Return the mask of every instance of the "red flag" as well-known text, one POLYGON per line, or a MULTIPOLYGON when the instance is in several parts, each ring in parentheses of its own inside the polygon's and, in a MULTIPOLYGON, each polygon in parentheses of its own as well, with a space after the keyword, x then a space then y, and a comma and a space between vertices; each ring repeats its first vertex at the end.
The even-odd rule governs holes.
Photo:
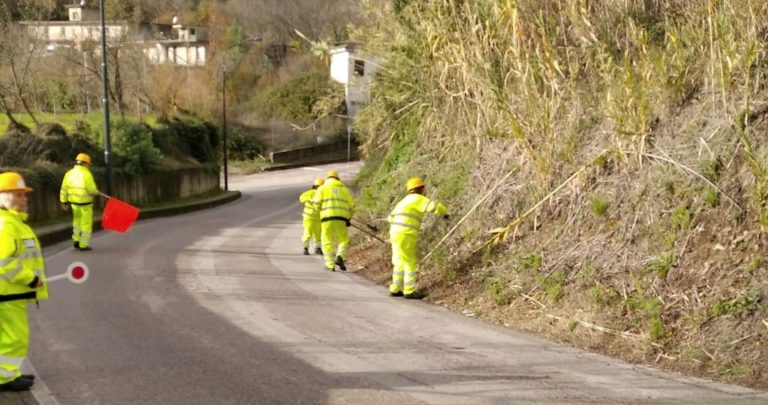
POLYGON ((112 230, 120 233, 124 233, 131 227, 138 217, 139 213, 139 209, 129 204, 119 200, 113 197, 109 197, 106 205, 103 210, 102 221, 101 225, 104 230, 112 230))

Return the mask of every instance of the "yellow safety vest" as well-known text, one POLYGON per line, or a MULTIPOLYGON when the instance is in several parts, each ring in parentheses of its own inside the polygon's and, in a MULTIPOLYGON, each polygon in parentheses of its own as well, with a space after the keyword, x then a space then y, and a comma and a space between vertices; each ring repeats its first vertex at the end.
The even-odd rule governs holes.
POLYGON ((313 201, 315 205, 320 212, 321 221, 336 220, 350 220, 353 214, 355 203, 348 189, 341 181, 334 178, 328 178, 323 185, 319 187, 313 201))
POLYGON ((316 189, 313 188, 302 193, 299 198, 299 201, 304 204, 303 216, 315 220, 320 220, 320 212, 316 208, 313 202, 316 193, 316 189))
POLYGON ((94 196, 99 194, 92 173, 87 167, 80 165, 76 165, 65 174, 60 191, 60 203, 89 204, 93 202, 94 196))
POLYGON ((433 213, 439 215, 443 215, 447 214, 447 209, 443 204, 433 201, 426 197, 420 194, 412 193, 403 198, 395 207, 391 212, 388 218, 390 225, 390 234, 399 234, 418 235, 423 218, 425 213, 433 213))
POLYGON ((45 281, 45 265, 40 243, 31 227, 24 222, 27 214, 9 209, 0 209, 0 302, 16 300, 26 300, 33 301, 44 300, 48 298, 47 284, 40 288, 30 287, 36 276, 45 281))

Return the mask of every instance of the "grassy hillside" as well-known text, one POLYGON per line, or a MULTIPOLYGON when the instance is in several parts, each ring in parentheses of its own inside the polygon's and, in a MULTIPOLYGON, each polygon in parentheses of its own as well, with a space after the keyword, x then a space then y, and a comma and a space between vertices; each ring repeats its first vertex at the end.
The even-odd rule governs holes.
MULTIPOLYGON (((362 175, 362 221, 380 222, 402 194, 406 178, 416 175, 426 176, 429 195, 445 202, 453 213, 450 221, 425 222, 422 238, 422 283, 431 299, 466 313, 629 360, 724 381, 768 389, 768 264, 768 201, 768 144, 766 140, 768 3, 746 0, 590 1, 486 0, 397 0, 388 11, 372 11, 378 24, 355 34, 370 54, 386 62, 372 93, 372 101, 357 121, 358 132, 365 135, 367 162, 362 175)), ((356 249, 367 274, 383 283, 388 279, 388 263, 373 257, 386 256, 387 246, 363 241, 356 249)))

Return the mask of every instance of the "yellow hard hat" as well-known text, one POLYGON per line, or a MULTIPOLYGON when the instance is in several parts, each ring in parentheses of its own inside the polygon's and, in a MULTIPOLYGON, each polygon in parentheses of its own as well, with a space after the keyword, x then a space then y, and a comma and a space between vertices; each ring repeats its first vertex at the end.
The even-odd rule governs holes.
POLYGON ((7 172, 0 174, 0 192, 13 191, 22 190, 26 192, 30 192, 34 190, 26 186, 24 180, 20 174, 15 172, 7 172))
POLYGON ((334 177, 338 179, 339 177, 339 175, 337 171, 335 170, 329 170, 327 173, 326 177, 331 178, 329 177, 334 177))
POLYGON ((314 184, 316 186, 322 186, 324 183, 324 179, 319 177, 315 179, 314 184))
POLYGON ((425 186, 423 179, 419 177, 411 177, 407 182, 406 186, 406 190, 410 192, 411 191, 418 188, 423 187, 425 186))
POLYGON ((84 153, 79 153, 76 157, 76 159, 74 160, 86 163, 90 165, 92 161, 91 162, 91 158, 88 154, 84 153))

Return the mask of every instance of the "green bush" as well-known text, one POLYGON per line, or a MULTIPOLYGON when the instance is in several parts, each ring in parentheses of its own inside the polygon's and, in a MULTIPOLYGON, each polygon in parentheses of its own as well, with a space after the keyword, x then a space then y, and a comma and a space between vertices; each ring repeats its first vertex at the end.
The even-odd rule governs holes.
POLYGON ((217 129, 210 122, 194 119, 188 119, 182 120, 173 118, 160 128, 153 131, 152 136, 153 144, 165 155, 184 159, 190 157, 200 163, 209 163, 216 162, 218 157, 219 135, 217 129))
POLYGON ((126 121, 119 121, 113 126, 114 146, 114 150, 116 157, 116 163, 127 172, 132 174, 147 173, 152 171, 160 166, 162 155, 159 149, 153 145, 151 128, 144 124, 139 124, 126 121))
POLYGON ((228 146, 228 150, 230 159, 243 161, 248 160, 253 160, 264 154, 264 145, 252 134, 247 132, 241 128, 234 128, 231 134, 230 133, 227 140, 228 146))

